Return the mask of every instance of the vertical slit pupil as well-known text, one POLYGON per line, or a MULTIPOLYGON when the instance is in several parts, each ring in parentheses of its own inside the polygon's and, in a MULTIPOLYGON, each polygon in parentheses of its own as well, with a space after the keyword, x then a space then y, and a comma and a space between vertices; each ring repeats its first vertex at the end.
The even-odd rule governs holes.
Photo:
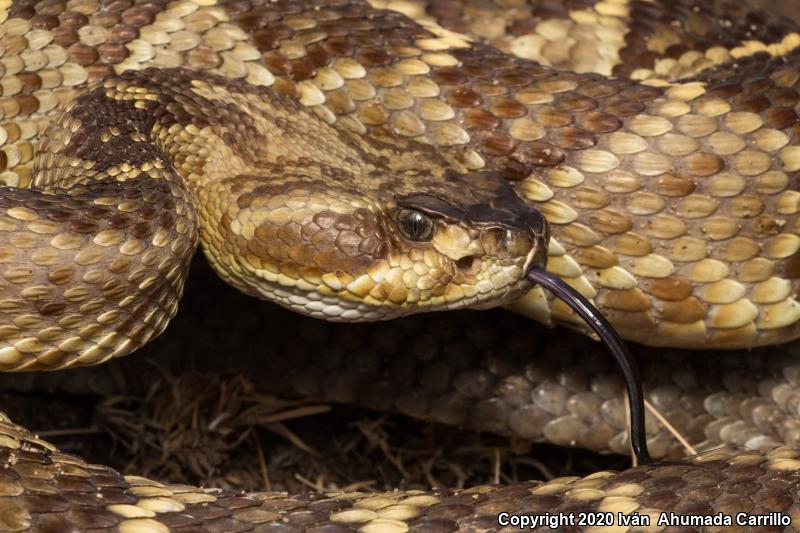
POLYGON ((404 209, 399 213, 397 222, 399 229, 405 237, 411 240, 420 242, 432 239, 433 222, 424 214, 418 211, 411 209, 404 209))
POLYGON ((418 213, 414 213, 411 218, 412 228, 412 234, 418 237, 421 235, 423 228, 423 223, 421 215, 418 213))

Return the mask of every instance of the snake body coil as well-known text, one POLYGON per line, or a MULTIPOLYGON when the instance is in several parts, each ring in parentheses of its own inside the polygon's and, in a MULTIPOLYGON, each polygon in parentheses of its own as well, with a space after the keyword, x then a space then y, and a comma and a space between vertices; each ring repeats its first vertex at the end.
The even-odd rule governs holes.
MULTIPOLYGON (((795 182, 800 168, 800 37, 789 23, 721 1, 699 4, 617 1, 516 4, 507 10, 486 2, 409 2, 209 0, 158 2, 71 0, 3 4, 0 35, 3 188, 0 195, 0 367, 5 370, 58 369, 125 355, 161 332, 177 308, 188 265, 198 239, 216 272, 237 288, 311 315, 341 321, 378 320, 421 311, 506 304, 546 322, 577 322, 573 313, 522 278, 530 265, 544 263, 603 309, 626 337, 649 344, 685 347, 747 347, 787 341, 800 336, 799 195, 795 182)), ((792 494, 800 481, 798 451, 714 453, 682 465, 662 465, 613 474, 457 492, 313 495, 239 494, 159 484, 83 463, 4 420, 0 426, 0 529, 15 531, 186 531, 361 530, 368 533, 497 529, 497 513, 551 511, 730 512, 746 497, 749 512, 799 513, 792 494)))

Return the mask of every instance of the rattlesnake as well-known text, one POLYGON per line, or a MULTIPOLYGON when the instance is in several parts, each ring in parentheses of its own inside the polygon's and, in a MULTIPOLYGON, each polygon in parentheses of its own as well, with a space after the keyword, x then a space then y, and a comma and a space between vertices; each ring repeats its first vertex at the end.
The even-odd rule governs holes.
MULTIPOLYGON (((190 0, 161 3, 75 1, 7 4, 2 29, 3 173, 2 210, 3 341, 0 364, 4 370, 56 369, 100 362, 128 353, 160 333, 176 311, 188 264, 198 238, 217 273, 237 288, 311 315, 341 321, 386 319, 421 311, 507 304, 542 321, 578 324, 571 311, 522 279, 531 264, 544 264, 598 304, 626 337, 645 343, 686 347, 748 347, 792 340, 800 328, 796 270, 798 197, 792 179, 800 169, 797 34, 790 23, 725 2, 703 4, 585 1, 497 6, 485 3, 274 2, 190 0), (560 70, 507 55, 495 47, 548 60, 558 67, 630 76, 629 80, 560 70)), ((6 421, 0 429, 6 468, 0 480, 0 525, 6 529, 158 531, 339 528, 384 531, 496 528, 498 512, 616 510, 656 515, 658 509, 733 511, 745 495, 754 503, 745 510, 797 512, 787 492, 798 483, 796 451, 712 453, 686 463, 644 467, 621 474, 453 492, 317 495, 236 494, 160 484, 83 463, 6 421)))

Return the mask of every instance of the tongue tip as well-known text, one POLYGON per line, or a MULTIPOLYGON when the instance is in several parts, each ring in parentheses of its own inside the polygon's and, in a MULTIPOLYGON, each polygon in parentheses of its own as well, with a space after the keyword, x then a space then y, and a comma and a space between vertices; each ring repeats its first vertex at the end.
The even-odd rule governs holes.
POLYGON ((599 337, 612 354, 623 374, 630 404, 630 427, 631 447, 639 464, 650 464, 654 462, 648 450, 644 425, 644 397, 642 392, 641 381, 636 363, 624 342, 612 325, 592 303, 575 289, 567 284, 564 280, 540 267, 534 265, 527 269, 525 277, 532 282, 548 290, 575 311, 599 337))

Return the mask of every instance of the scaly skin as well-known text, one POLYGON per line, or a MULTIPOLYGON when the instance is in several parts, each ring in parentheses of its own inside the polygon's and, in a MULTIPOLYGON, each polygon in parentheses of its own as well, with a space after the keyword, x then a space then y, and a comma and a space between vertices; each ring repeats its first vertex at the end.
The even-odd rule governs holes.
MULTIPOLYGON (((392 163, 409 166, 396 152, 410 138, 430 145, 458 171, 493 170, 514 181, 517 191, 540 207, 552 225, 549 267, 593 299, 628 338, 654 345, 735 347, 776 343, 797 337, 800 310, 793 297, 798 288, 793 258, 800 241, 796 234, 796 193, 789 185, 798 164, 796 105, 796 53, 789 52, 799 39, 788 24, 749 16, 745 27, 715 20, 715 13, 737 13, 727 3, 712 3, 697 12, 682 4, 658 18, 659 8, 600 3, 596 12, 590 1, 566 23, 551 12, 546 21, 521 29, 578 44, 566 51, 539 43, 545 55, 585 58, 590 45, 570 35, 592 35, 593 23, 614 60, 599 71, 636 69, 636 78, 652 78, 643 84, 552 71, 447 33, 434 34, 389 11, 374 11, 358 3, 304 10, 300 3, 195 5, 181 4, 172 7, 115 5, 99 12, 92 2, 78 3, 58 20, 59 8, 16 5, 9 11, 6 81, 9 97, 5 181, 20 186, 32 180, 33 145, 54 110, 73 98, 78 87, 116 72, 153 66, 199 69, 292 95, 339 131, 395 136, 392 163), (738 67, 700 73, 694 82, 669 84, 652 76, 676 62, 700 66, 734 56, 738 67), (754 50, 786 55, 764 67, 766 57, 748 59, 754 50), (628 28, 637 36, 617 50, 612 43, 623 42, 628 28)), ((393 300, 381 285, 388 263, 362 277, 331 280, 332 292, 347 286, 350 300, 393 300)), ((516 307, 544 321, 577 321, 570 311, 534 289, 516 307)), ((267 265, 239 265, 261 280, 277 274, 274 257, 267 265)), ((448 289, 434 307, 475 296, 461 287, 448 289)), ((451 236, 440 248, 456 261, 452 243, 465 240, 451 236)), ((243 287, 234 267, 220 270, 231 283, 243 287)), ((416 279, 402 290, 426 290, 431 281, 416 279)), ((358 252, 376 258, 384 251, 371 243, 358 252)), ((460 271, 452 266, 440 267, 447 279, 460 271)), ((223 215, 217 208, 206 213, 214 219, 223 215)), ((295 282, 302 275, 284 267, 295 282)))
MULTIPOLYGON (((97 394, 110 398, 126 395, 144 396, 163 370, 177 377, 186 367, 198 372, 244 373, 258 392, 293 398, 364 406, 379 411, 392 411, 434 422, 566 446, 574 446, 603 453, 630 454, 622 378, 603 344, 565 333, 563 329, 545 330, 505 311, 423 314, 391 322, 344 325, 316 321, 231 291, 198 259, 193 267, 182 305, 196 312, 179 314, 164 336, 132 357, 73 371, 0 375, 0 390, 14 390, 30 395, 40 393, 97 394), (285 331, 303 331, 301 338, 286 336, 285 331)), ((639 357, 648 400, 698 452, 725 444, 766 450, 781 444, 797 447, 800 443, 796 407, 800 398, 800 375, 796 342, 779 347, 730 351, 717 358, 698 357, 697 352, 630 346, 639 357)), ((688 453, 667 429, 650 416, 647 423, 649 452, 657 459, 678 459, 688 453)))
MULTIPOLYGON (((124 355, 160 332, 174 313, 198 234, 214 267, 231 285, 309 314, 342 320, 373 320, 428 310, 507 303, 528 287, 519 276, 531 264, 543 262, 548 235, 541 219, 518 195, 538 206, 551 224, 549 267, 597 302, 628 338, 656 345, 742 348, 790 340, 800 333, 800 307, 797 303, 798 195, 791 183, 800 166, 798 115, 799 35, 762 17, 735 24, 722 1, 700 8, 585 1, 565 9, 532 9, 527 27, 510 26, 555 64, 575 55, 575 68, 627 73, 644 83, 555 71, 359 2, 179 2, 168 4, 69 2, 6 5, 2 42, 3 177, 8 185, 37 188, 2 190, 4 344, 0 359, 3 369, 63 368, 124 355), (405 208, 432 218, 432 230, 415 237, 398 222, 405 208), (585 32, 602 36, 601 52, 586 60, 585 32), (685 83, 666 80, 686 74, 695 78, 685 83)), ((244 496, 164 486, 85 464, 5 421, 0 428, 4 473, 0 481, 0 530, 224 531, 311 528, 398 532, 409 529, 497 528, 496 513, 575 510, 713 512, 781 510, 794 518, 799 463, 793 450, 709 454, 680 465, 641 467, 622 474, 429 494, 244 496)), ((575 322, 571 313, 534 288, 514 307, 541 320, 575 322)), ((468 20, 469 8, 433 3, 422 10, 468 20)))

